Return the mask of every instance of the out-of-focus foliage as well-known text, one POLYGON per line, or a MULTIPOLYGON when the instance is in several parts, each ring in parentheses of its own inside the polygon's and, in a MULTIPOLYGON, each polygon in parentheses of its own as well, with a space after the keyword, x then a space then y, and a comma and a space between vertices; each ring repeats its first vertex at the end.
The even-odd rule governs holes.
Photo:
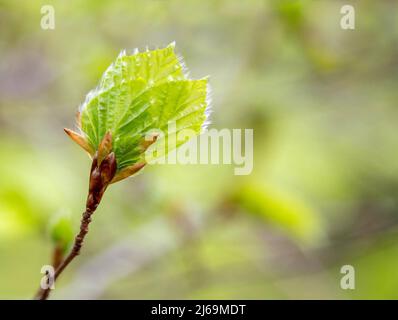
POLYGON ((55 247, 59 248, 65 254, 70 247, 73 241, 74 235, 74 229, 73 231, 71 220, 69 215, 61 212, 55 216, 53 220, 50 225, 50 235, 55 247))
POLYGON ((291 197, 280 194, 271 188, 268 188, 253 184, 246 184, 237 189, 232 196, 231 201, 247 212, 253 214, 271 224, 282 228, 294 237, 306 241, 308 245, 320 241, 322 226, 317 215, 303 203, 291 197))
POLYGON ((194 79, 211 74, 213 112, 211 120, 213 128, 254 128, 254 168, 250 177, 234 176, 232 165, 151 165, 140 175, 110 187, 95 215, 82 254, 58 282, 54 298, 220 298, 397 298, 398 279, 394 271, 397 267, 398 188, 397 81, 398 2, 386 0, 351 1, 356 13, 356 30, 342 30, 340 26, 341 8, 347 1, 274 0, 166 1, 20 1, 2 0, 0 7, 0 298, 31 298, 38 287, 42 265, 50 263, 53 245, 48 238, 48 222, 61 211, 70 212, 74 233, 78 230, 87 192, 89 159, 67 140, 61 128, 73 126, 72 115, 121 50, 162 48, 173 41, 177 43, 176 51, 182 53, 194 79), (347 264, 356 267, 356 290, 346 292, 340 288, 340 267, 347 264), (40 9, 43 4, 53 5, 55 12, 55 30, 44 30, 39 26, 42 16, 40 9))

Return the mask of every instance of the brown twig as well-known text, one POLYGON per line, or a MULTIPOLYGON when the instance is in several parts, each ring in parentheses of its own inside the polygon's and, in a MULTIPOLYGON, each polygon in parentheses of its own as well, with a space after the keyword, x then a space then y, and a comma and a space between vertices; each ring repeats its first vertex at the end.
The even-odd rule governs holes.
POLYGON ((56 245, 53 251, 52 264, 55 270, 56 269, 57 269, 62 262, 64 257, 64 254, 63 249, 60 245, 56 245))
MULTIPOLYGON (((56 269, 54 275, 54 283, 68 265, 72 262, 74 258, 80 254, 84 239, 88 231, 88 226, 92 220, 91 217, 97 208, 107 187, 115 175, 117 166, 116 165, 116 161, 115 154, 112 152, 105 157, 98 157, 98 152, 94 155, 90 173, 89 190, 86 205, 86 211, 83 213, 81 222, 80 231, 76 237, 71 251, 65 259, 56 269)), ((37 299, 44 300, 48 298, 51 289, 41 289, 36 297, 37 299)))

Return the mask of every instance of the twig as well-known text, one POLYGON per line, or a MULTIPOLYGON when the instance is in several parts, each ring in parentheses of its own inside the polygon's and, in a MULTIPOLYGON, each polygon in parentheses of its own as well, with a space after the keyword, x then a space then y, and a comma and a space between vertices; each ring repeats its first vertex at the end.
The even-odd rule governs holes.
MULTIPOLYGON (((68 265, 72 262, 74 258, 80 254, 84 239, 88 232, 88 226, 92 220, 91 217, 97 208, 107 187, 115 175, 116 171, 116 161, 115 154, 112 152, 101 161, 97 152, 93 158, 90 174, 89 189, 86 205, 86 211, 83 213, 81 222, 80 231, 76 237, 74 243, 72 250, 62 263, 57 267, 54 276, 54 283, 68 265)), ((45 300, 48 298, 51 288, 41 289, 36 297, 38 300, 45 300)))

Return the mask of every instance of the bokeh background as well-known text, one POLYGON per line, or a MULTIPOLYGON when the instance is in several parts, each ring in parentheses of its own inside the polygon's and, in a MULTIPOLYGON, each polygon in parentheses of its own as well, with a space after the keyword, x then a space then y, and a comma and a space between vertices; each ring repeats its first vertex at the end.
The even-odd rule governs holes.
POLYGON ((8 1, 0 0, 0 299, 30 299, 38 288, 42 264, 50 264, 54 244, 49 234, 49 226, 60 214, 69 214, 76 233, 85 201, 90 163, 88 157, 62 132, 64 127, 73 127, 75 112, 89 90, 95 87, 102 73, 122 49, 163 47, 174 40, 194 79, 209 75, 213 91, 212 128, 254 128, 254 170, 250 176, 235 176, 231 165, 155 165, 147 167, 142 174, 111 186, 95 216, 82 254, 61 277, 51 298, 80 299, 244 299, 318 299, 398 298, 398 108, 398 2, 391 0, 372 0, 178 1, 174 0, 128 1, 8 1), (343 4, 353 4, 356 10, 356 30, 340 29, 340 10, 343 4), (347 264, 356 267, 356 290, 342 290, 340 268, 347 264), (42 30, 40 8, 47 3, 55 8, 55 30, 42 30))

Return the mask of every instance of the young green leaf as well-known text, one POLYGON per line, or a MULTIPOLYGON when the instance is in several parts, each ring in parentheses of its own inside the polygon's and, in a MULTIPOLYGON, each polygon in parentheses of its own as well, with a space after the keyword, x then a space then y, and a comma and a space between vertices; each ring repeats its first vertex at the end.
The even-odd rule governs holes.
POLYGON ((112 182, 118 181, 135 173, 145 165, 144 153, 150 144, 167 145, 158 155, 162 156, 186 141, 178 141, 173 145, 167 144, 169 123, 173 123, 173 134, 185 129, 190 129, 196 134, 200 134, 207 117, 207 110, 209 106, 209 94, 208 79, 192 80, 187 78, 182 61, 176 54, 174 50, 174 43, 165 48, 128 55, 123 51, 116 60, 104 73, 98 87, 87 95, 86 100, 81 107, 78 116, 79 133, 66 129, 68 135, 92 156, 97 152, 99 159, 103 158, 111 151, 115 153, 117 165, 117 172, 112 182), (160 138, 156 134, 148 140, 147 135, 155 130, 160 130, 164 133, 160 138))

